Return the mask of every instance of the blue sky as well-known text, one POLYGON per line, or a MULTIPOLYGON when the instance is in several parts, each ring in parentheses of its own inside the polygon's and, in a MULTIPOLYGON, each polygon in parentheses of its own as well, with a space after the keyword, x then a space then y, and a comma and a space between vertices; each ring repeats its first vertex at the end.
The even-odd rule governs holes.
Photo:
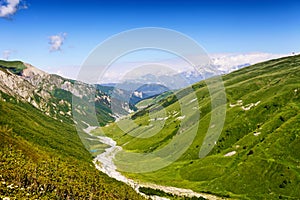
MULTIPOLYGON (((281 53, 300 52, 300 5, 299 1, 263 0, 231 0, 217 1, 213 0, 183 1, 165 1, 142 1, 144 0, 126 2, 122 1, 70 0, 22 0, 10 14, 2 13, 0 20, 0 53, 3 52, 3 56, 11 60, 19 59, 32 64, 44 70, 54 72, 62 68, 68 68, 68 70, 80 65, 88 55, 91 50, 104 40, 110 36, 129 29, 144 27, 161 27, 173 29, 183 33, 193 38, 206 49, 208 53, 221 53, 234 52, 239 53, 256 52, 281 53), (56 47, 48 43, 51 36, 63 37, 63 41, 56 41, 56 47)), ((18 0, 0 0, 2 7, 14 2, 18 4, 18 0)))

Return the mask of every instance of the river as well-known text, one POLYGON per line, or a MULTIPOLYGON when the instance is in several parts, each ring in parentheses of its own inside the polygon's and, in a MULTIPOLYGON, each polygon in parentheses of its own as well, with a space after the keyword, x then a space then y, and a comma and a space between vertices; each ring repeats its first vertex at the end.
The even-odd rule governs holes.
MULTIPOLYGON (((168 200, 168 198, 153 195, 149 196, 142 193, 139 190, 140 187, 145 187, 154 189, 158 189, 171 194, 179 196, 198 197, 202 197, 210 200, 214 200, 223 199, 213 195, 207 194, 197 193, 189 189, 178 188, 174 187, 158 185, 150 183, 139 183, 122 175, 117 169, 117 168, 113 161, 117 152, 122 150, 122 147, 117 145, 116 141, 108 137, 102 136, 96 136, 100 142, 109 146, 104 152, 96 156, 96 157, 93 161, 97 169, 108 175, 108 176, 125 183, 133 188, 136 192, 145 197, 154 200, 168 200)), ((94 137, 91 133, 91 131, 99 127, 90 126, 84 130, 86 133, 94 137)))

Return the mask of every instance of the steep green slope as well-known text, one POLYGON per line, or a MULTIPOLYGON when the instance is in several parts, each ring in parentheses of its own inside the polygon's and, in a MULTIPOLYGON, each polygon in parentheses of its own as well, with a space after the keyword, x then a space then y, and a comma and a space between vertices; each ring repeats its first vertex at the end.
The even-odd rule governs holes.
MULTIPOLYGON (((198 83, 193 86, 198 99, 201 116, 199 123, 198 133, 190 147, 177 161, 166 167, 157 171, 141 174, 126 174, 130 177, 148 181, 180 187, 190 188, 196 191, 205 192, 242 199, 298 199, 300 195, 300 97, 300 56, 294 56, 257 64, 240 70, 224 76, 223 79, 226 90, 227 102, 226 121, 221 135, 217 141, 209 141, 215 145, 210 154, 203 159, 199 159, 199 152, 208 128, 211 114, 211 98, 204 81, 198 83)), ((104 133, 118 142, 125 150, 130 151, 148 153, 161 149, 167 145, 175 136, 179 127, 180 106, 175 96, 171 95, 157 103, 138 112, 130 117, 136 122, 130 124, 126 118, 116 124, 111 124, 94 133, 99 134, 104 133), (164 123, 159 123, 156 127, 149 127, 150 119, 149 112, 155 109, 153 116, 162 112, 162 106, 167 114, 164 123), (141 136, 153 133, 157 133, 150 138, 137 138, 132 136, 141 136), (117 125, 128 124, 126 130, 121 130, 117 125)), ((198 121, 191 116, 184 116, 189 119, 191 127, 198 121)), ((184 97, 187 103, 193 101, 192 95, 188 94, 184 97)))
POLYGON ((25 68, 26 70, 26 67, 23 62, 19 61, 8 61, 0 60, 0 70, 1 68, 8 69, 13 73, 19 75, 25 68))
POLYGON ((95 169, 90 153, 83 146, 74 126, 69 123, 61 122, 45 115, 28 103, 24 103, 1 92, 0 105, 0 198, 9 197, 12 199, 142 199, 132 188, 109 177, 95 169))

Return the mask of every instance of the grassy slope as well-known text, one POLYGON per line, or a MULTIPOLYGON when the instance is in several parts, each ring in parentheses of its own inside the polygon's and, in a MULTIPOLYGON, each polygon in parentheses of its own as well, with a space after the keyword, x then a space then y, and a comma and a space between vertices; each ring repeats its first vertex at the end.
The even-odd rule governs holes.
MULTIPOLYGON (((178 160, 169 166, 155 172, 143 174, 126 174, 130 177, 157 183, 190 188, 196 191, 201 191, 244 199, 297 199, 300 195, 300 114, 300 55, 257 64, 232 73, 223 77, 228 102, 226 121, 221 135, 214 148, 209 155, 202 159, 198 158, 199 151, 209 124, 211 111, 208 91, 204 82, 199 82, 193 86, 197 95, 201 112, 201 118, 198 133, 192 145, 178 160), (229 104, 237 104, 238 100, 242 100, 245 107, 250 103, 259 103, 249 110, 243 110, 240 105, 231 108, 229 104), (237 151, 235 155, 228 157, 223 156, 230 151, 237 151)), ((149 127, 149 110, 159 105, 157 104, 141 112, 134 117, 136 124, 132 124, 123 132, 115 123, 102 129, 106 135, 113 137, 126 150, 141 152, 149 152, 162 148, 171 141, 179 123, 175 118, 181 115, 176 116, 172 112, 179 112, 179 106, 177 102, 173 103, 171 96, 158 103, 166 108, 168 118, 165 123, 156 125, 164 128, 160 131, 149 127), (129 135, 149 134, 153 132, 157 134, 147 139, 135 138, 129 135)), ((186 102, 192 99, 191 95, 186 95, 186 102)), ((121 123, 128 124, 125 118, 121 123)), ((191 115, 189 120, 193 124, 191 115)))
POLYGON ((27 198, 32 199, 89 199, 142 199, 130 187, 112 179, 95 169, 91 162, 92 158, 89 152, 84 148, 73 125, 61 122, 46 116, 27 103, 22 103, 7 95, 0 94, 5 101, 0 100, 0 137, 1 141, 0 146, 0 197, 11 197, 11 199, 23 199, 27 198))
POLYGON ((26 70, 26 66, 22 63, 24 62, 18 61, 8 61, 0 60, 0 69, 3 68, 10 70, 11 72, 15 74, 20 74, 25 68, 26 70))

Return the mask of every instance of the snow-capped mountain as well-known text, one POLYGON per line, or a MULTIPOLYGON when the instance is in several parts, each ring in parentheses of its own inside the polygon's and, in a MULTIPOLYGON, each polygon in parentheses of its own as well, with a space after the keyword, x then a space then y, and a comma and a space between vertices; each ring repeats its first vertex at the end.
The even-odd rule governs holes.
POLYGON ((224 53, 222 54, 211 54, 210 56, 213 64, 216 69, 224 74, 234 71, 247 66, 262 62, 269 60, 276 59, 281 57, 288 56, 288 54, 281 54, 261 53, 243 53, 245 54, 237 53, 224 53))
POLYGON ((207 78, 217 75, 227 74, 233 71, 235 71, 248 66, 269 60, 276 59, 281 57, 288 56, 288 54, 281 54, 259 53, 247 53, 243 54, 235 53, 226 53, 222 54, 212 54, 210 55, 212 64, 211 64, 210 68, 200 68, 192 70, 184 71, 180 73, 180 76, 184 77, 189 84, 192 84, 207 78))

